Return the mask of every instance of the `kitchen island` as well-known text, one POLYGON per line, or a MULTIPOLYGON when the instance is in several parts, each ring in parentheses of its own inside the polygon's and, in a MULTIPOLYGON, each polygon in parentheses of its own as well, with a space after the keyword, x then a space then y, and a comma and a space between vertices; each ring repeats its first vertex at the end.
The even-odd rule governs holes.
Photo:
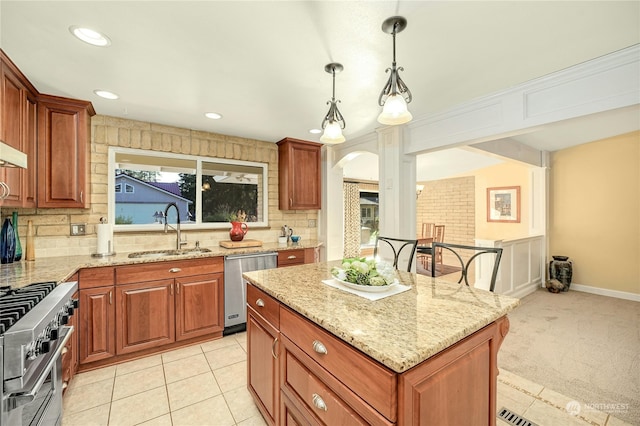
POLYGON ((495 425, 496 412, 497 352, 510 327, 506 315, 520 303, 517 299, 406 272, 396 272, 400 283, 411 287, 407 291, 375 301, 334 288, 321 281, 331 279, 330 269, 340 262, 330 262, 246 273, 248 312, 248 387, 267 422, 273 424, 372 424, 495 425))

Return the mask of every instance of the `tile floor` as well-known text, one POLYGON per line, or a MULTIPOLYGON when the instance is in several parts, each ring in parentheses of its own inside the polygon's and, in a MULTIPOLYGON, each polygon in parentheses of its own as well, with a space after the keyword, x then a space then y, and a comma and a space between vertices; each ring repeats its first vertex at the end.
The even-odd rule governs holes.
MULTIPOLYGON (((88 426, 92 425, 115 426, 137 425, 156 426, 213 426, 236 425, 266 425, 246 388, 246 333, 240 333, 216 340, 80 374, 75 377, 65 395, 63 426, 88 426)), ((541 426, 565 425, 574 426, 622 426, 627 424, 598 411, 583 409, 575 415, 569 414, 566 408, 571 399, 505 371, 501 371, 499 378, 497 408, 505 407, 541 426)), ((510 424, 498 419, 498 426, 510 424)))

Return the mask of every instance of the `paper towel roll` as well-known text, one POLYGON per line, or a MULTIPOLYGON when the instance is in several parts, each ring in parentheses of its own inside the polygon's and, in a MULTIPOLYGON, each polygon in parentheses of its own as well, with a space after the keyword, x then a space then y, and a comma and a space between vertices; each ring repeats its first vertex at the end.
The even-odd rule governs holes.
POLYGON ((113 234, 111 224, 106 223, 96 224, 97 232, 97 254, 102 254, 102 255, 111 253, 113 251, 113 247, 112 243, 113 239, 113 234))

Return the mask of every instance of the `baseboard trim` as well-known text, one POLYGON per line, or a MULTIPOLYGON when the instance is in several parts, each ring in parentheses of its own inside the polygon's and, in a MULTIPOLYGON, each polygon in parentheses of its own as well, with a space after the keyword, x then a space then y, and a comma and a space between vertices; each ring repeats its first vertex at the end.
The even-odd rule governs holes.
POLYGON ((640 302, 640 294, 633 293, 601 288, 590 286, 572 283, 569 290, 573 290, 600 295, 617 298, 635 301, 640 302))
POLYGON ((536 291, 540 288, 540 283, 534 282, 520 287, 512 291, 503 293, 505 295, 512 297, 518 298, 522 298, 536 291))

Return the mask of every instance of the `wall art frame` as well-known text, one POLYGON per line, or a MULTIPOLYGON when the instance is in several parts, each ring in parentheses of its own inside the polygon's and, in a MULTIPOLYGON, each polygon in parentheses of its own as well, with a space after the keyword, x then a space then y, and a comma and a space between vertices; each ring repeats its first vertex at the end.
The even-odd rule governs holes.
POLYGON ((493 187, 487 188, 487 222, 514 223, 520 223, 521 217, 520 194, 520 186, 509 186, 507 187, 493 187))

